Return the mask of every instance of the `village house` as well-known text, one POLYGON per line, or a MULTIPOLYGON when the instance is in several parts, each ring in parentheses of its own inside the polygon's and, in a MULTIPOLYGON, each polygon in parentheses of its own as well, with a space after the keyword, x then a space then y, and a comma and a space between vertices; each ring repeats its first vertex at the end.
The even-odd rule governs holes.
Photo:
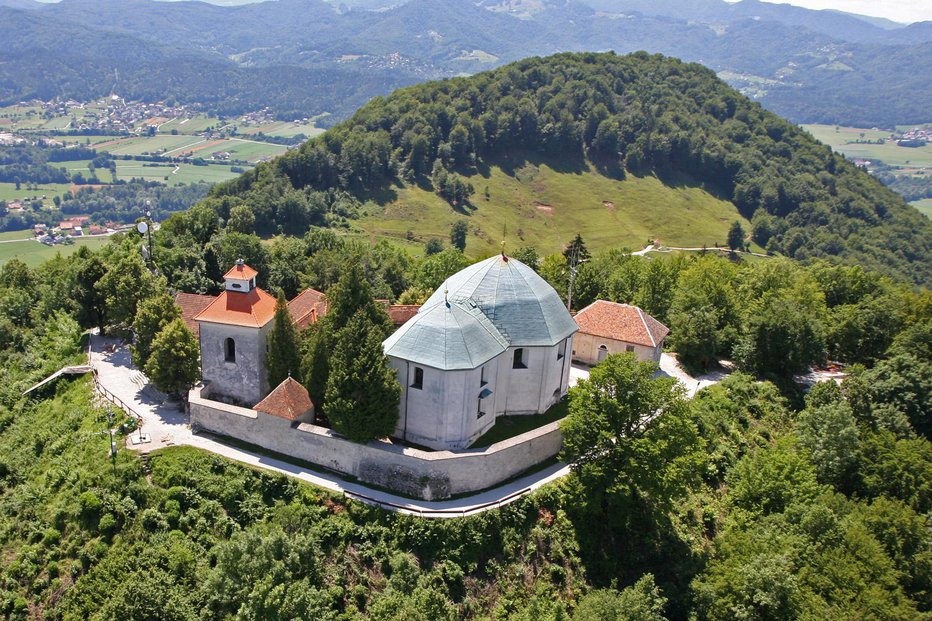
POLYGON ((638 307, 602 300, 598 300, 577 313, 575 317, 579 330, 574 343, 573 360, 589 365, 594 365, 612 354, 630 352, 635 354, 640 361, 651 361, 659 363, 665 338, 670 333, 668 328, 638 307))

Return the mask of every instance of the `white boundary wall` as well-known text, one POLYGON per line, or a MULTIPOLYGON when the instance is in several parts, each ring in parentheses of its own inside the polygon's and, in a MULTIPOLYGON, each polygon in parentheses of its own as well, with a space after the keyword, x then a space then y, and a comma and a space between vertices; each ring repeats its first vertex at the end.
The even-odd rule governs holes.
POLYGON ((326 428, 306 423, 295 423, 249 409, 226 404, 208 399, 209 387, 196 387, 189 395, 192 428, 227 436, 342 473, 355 477, 361 481, 427 500, 445 499, 453 495, 487 489, 513 477, 556 455, 561 450, 562 438, 558 421, 482 449, 469 449, 454 451, 424 451, 376 441, 364 445, 352 442, 326 428))

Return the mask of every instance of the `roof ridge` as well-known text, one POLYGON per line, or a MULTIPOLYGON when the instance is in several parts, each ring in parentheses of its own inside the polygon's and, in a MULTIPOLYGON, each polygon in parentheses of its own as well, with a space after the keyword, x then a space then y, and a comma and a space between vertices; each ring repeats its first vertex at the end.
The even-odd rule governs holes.
POLYGON ((633 306, 637 311, 639 316, 646 331, 653 347, 656 347, 656 341, 644 317, 644 311, 638 306, 633 306))

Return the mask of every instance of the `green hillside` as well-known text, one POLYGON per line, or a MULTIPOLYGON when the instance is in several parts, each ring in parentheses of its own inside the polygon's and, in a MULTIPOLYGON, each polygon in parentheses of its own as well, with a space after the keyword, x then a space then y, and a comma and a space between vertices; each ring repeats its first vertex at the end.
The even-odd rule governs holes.
POLYGON ((471 77, 424 83, 373 100, 347 121, 268 164, 262 164, 234 180, 216 186, 205 203, 225 219, 238 204, 253 212, 255 230, 264 234, 302 234, 311 226, 347 226, 371 233, 420 240, 445 233, 457 215, 470 219, 474 254, 496 248, 507 224, 509 240, 551 250, 578 230, 599 247, 640 246, 655 237, 671 245, 724 243, 727 226, 740 215, 751 223, 753 241, 770 251, 801 260, 816 258, 876 268, 903 280, 927 284, 932 274, 932 225, 902 198, 796 126, 767 111, 729 87, 706 68, 661 56, 585 53, 529 59, 471 77))
POLYGON ((698 247, 704 245, 724 244, 730 224, 739 219, 747 229, 748 224, 732 203, 712 195, 690 180, 669 186, 655 176, 629 177, 623 180, 606 177, 588 165, 582 171, 566 172, 555 170, 552 164, 523 162, 520 168, 511 171, 498 165, 490 167, 485 174, 477 173, 467 178, 477 188, 471 207, 457 210, 429 189, 415 185, 405 185, 395 190, 393 199, 382 204, 372 201, 366 205, 366 214, 355 224, 374 237, 405 238, 410 230, 422 239, 448 237, 451 224, 466 215, 470 230, 466 250, 470 256, 482 256, 497 251, 503 236, 511 249, 528 244, 545 254, 561 251, 569 232, 580 232, 593 250, 623 247, 638 249, 647 244, 647 240, 661 240, 665 245, 698 247))

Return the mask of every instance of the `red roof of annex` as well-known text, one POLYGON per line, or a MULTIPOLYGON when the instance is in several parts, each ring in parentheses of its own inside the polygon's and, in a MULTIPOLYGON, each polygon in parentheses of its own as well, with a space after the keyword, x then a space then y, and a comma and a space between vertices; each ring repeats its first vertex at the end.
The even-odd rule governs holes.
POLYGON ((602 300, 598 300, 575 314, 575 319, 580 328, 580 332, 596 336, 649 347, 656 347, 670 333, 668 328, 638 307, 602 300))
POLYGON ((284 419, 294 421, 311 412, 314 407, 308 392, 301 384, 289 376, 252 409, 284 419))

